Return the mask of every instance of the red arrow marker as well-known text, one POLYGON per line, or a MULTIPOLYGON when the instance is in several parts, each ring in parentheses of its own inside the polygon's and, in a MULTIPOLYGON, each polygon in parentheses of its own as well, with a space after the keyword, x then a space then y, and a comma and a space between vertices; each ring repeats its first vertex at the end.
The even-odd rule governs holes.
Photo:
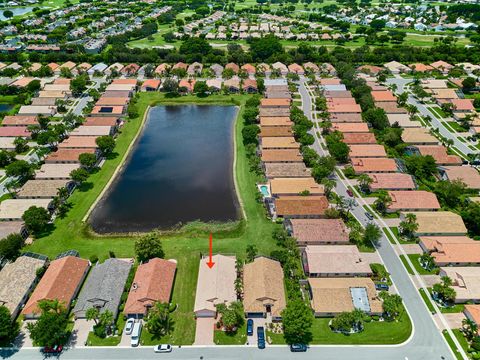
POLYGON ((213 240, 212 238, 212 234, 210 234, 209 241, 209 262, 208 260, 207 265, 210 269, 211 268, 216 264, 212 261, 212 244, 213 240))

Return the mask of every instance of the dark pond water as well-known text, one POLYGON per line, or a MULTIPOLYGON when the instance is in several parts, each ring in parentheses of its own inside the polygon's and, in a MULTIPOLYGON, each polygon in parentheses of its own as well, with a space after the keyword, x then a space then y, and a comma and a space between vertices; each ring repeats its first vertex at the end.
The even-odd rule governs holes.
POLYGON ((90 218, 90 222, 94 230, 100 233, 148 231, 154 229, 168 229, 180 223, 184 224, 196 220, 221 222, 238 219, 238 204, 234 186, 232 170, 233 164, 233 126, 237 108, 230 106, 205 106, 183 105, 181 106, 158 106, 151 109, 143 131, 123 169, 107 193, 94 210, 90 218))
POLYGON ((11 110, 12 108, 13 110, 14 105, 4 103, 0 103, 0 112, 7 112, 11 110))

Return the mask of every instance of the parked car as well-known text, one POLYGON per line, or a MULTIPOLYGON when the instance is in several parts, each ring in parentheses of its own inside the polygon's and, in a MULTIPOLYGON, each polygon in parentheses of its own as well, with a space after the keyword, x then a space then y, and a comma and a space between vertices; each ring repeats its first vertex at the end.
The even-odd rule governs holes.
POLYGON ((369 212, 365 212, 365 216, 370 220, 373 220, 374 218, 374 216, 369 212))
POLYGON ((307 350, 307 345, 303 344, 291 344, 290 347, 291 352, 306 352, 307 350))
POLYGON ((54 346, 50 346, 52 347, 47 346, 43 348, 43 353, 48 354, 60 354, 63 350, 63 346, 61 345, 56 345, 54 346))
POLYGON ((355 196, 354 195, 351 189, 347 189, 347 191, 346 191, 349 196, 351 197, 355 196))
POLYGON ((131 337, 131 346, 133 347, 137 347, 139 344, 141 335, 142 327, 142 322, 136 322, 134 325, 131 337))
POLYGON ((382 283, 379 283, 375 284, 375 286, 376 290, 383 291, 388 291, 389 289, 389 288, 388 284, 382 283))
POLYGON ((128 318, 125 325, 125 334, 127 335, 131 335, 135 322, 136 321, 132 318, 128 318))
POLYGON ((264 327, 260 327, 262 326, 258 327, 257 328, 257 344, 259 349, 264 349, 265 347, 265 332, 264 327))
POLYGON ((254 331, 254 323, 252 319, 248 319, 247 322, 247 336, 252 336, 254 331))
POLYGON ((157 353, 167 353, 172 352, 172 346, 169 344, 162 344, 154 346, 154 352, 157 353))

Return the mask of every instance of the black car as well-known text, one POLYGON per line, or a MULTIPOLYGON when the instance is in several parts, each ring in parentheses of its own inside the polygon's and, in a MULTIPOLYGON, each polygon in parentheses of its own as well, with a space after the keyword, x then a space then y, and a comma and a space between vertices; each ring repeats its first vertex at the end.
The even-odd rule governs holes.
POLYGON ((370 220, 373 220, 374 218, 374 216, 369 212, 365 212, 365 216, 370 220))
POLYGON ((257 327, 257 344, 259 349, 264 349, 265 347, 265 334, 264 327, 257 327))
POLYGON ((307 345, 303 344, 291 344, 290 347, 291 352, 306 352, 307 350, 307 345))
POLYGON ((254 324, 252 319, 248 319, 247 322, 247 336, 252 336, 254 331, 254 327, 253 329, 254 324))
POLYGON ((375 284, 376 291, 377 290, 384 291, 388 291, 389 289, 389 288, 388 284, 382 283, 379 283, 375 284))

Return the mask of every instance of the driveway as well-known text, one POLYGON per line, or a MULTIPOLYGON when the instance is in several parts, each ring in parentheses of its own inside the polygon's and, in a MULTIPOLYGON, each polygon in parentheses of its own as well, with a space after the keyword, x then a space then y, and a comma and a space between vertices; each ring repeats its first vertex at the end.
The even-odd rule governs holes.
POLYGON ((251 336, 247 336, 247 345, 253 346, 257 346, 257 327, 262 326, 263 328, 264 326, 265 332, 267 327, 266 324, 266 319, 264 318, 251 318, 253 321, 253 335, 251 336))
POLYGON ((214 345, 214 330, 216 319, 212 318, 200 318, 202 317, 196 319, 196 328, 194 345, 214 345))
POLYGON ((17 337, 14 342, 15 346, 19 347, 32 347, 33 345, 31 340, 29 336, 29 333, 27 329, 27 324, 29 323, 33 323, 36 321, 30 320, 26 320, 22 322, 22 324, 19 335, 17 337))
POLYGON ((444 316, 446 319, 451 329, 458 329, 462 327, 462 322, 466 317, 463 312, 459 313, 448 313, 444 314, 444 316))
MULTIPOLYGON (((400 247, 408 254, 423 254, 423 250, 421 248, 419 244, 403 244, 401 245, 395 245, 396 247, 400 247)), ((401 253, 400 249, 397 249, 399 254, 401 254, 401 253)))
POLYGON ((440 282, 441 280, 439 275, 421 275, 422 278, 427 287, 431 287, 435 284, 440 282))
POLYGON ((85 346, 87 341, 89 332, 92 331, 92 327, 94 323, 93 321, 88 321, 85 319, 77 319, 74 324, 74 327, 70 338, 69 345, 73 347, 80 346, 85 346))
POLYGON ((362 252, 361 255, 362 260, 368 263, 369 264, 376 263, 378 263, 382 264, 382 260, 377 251, 373 252, 362 252))
POLYGON ((383 219, 383 222, 389 227, 399 227, 400 221, 400 219, 398 218, 386 218, 388 219, 383 219))

